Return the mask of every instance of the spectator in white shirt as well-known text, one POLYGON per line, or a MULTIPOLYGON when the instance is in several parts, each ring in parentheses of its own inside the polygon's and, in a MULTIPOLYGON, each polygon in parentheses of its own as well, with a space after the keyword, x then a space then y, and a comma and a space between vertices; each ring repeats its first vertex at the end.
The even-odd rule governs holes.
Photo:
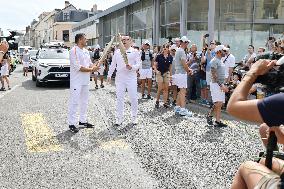
MULTIPOLYGON (((225 51, 224 50, 225 54, 225 57, 222 57, 221 61, 225 64, 225 82, 228 83, 231 81, 232 77, 233 70, 235 66, 235 59, 234 55, 231 54, 229 50, 225 51)), ((224 45, 229 49, 230 49, 230 46, 228 45, 224 45)))
POLYGON ((255 61, 256 55, 256 53, 254 51, 254 47, 253 45, 249 45, 248 48, 248 54, 244 56, 246 57, 243 58, 243 66, 248 67, 250 70, 251 64, 255 61))

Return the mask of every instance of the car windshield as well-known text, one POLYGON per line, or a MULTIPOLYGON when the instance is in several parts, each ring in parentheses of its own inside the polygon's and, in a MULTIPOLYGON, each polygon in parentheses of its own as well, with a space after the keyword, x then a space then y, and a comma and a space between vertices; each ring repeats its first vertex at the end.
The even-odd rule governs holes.
POLYGON ((69 54, 68 50, 64 49, 45 49, 40 52, 39 57, 41 59, 69 59, 69 54))

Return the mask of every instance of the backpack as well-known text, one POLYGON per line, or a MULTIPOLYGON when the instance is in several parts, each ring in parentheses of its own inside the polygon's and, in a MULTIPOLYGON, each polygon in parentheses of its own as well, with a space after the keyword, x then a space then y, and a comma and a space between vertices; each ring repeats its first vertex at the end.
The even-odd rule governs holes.
MULTIPOLYGON (((145 59, 145 51, 144 50, 142 51, 141 60, 144 61, 145 59)), ((149 55, 151 62, 153 59, 153 55, 151 51, 149 51, 149 55)))
POLYGON ((100 59, 100 51, 98 50, 97 49, 94 53, 94 57, 92 57, 96 60, 100 59))

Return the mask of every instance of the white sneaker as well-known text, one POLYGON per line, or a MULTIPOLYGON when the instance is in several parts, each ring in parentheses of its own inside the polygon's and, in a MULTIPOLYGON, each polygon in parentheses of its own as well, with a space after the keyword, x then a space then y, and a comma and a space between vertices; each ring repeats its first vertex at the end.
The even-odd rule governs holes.
POLYGON ((182 108, 181 109, 179 113, 180 116, 192 117, 193 113, 192 112, 187 110, 188 109, 182 108))
POLYGON ((132 125, 137 125, 138 123, 137 119, 132 119, 132 125))
POLYGON ((123 123, 124 122, 118 119, 116 119, 115 125, 117 126, 121 126, 123 123))
POLYGON ((175 114, 179 114, 181 109, 181 107, 179 106, 175 106, 174 109, 175 114))

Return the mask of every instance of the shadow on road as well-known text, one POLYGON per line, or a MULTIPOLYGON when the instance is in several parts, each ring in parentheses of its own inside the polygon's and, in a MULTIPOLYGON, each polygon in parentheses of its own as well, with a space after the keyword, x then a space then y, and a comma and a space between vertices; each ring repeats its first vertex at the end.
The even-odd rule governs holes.
POLYGON ((207 143, 205 142, 211 143, 215 142, 216 143, 222 143, 224 142, 224 138, 222 134, 226 129, 229 129, 227 128, 216 128, 212 126, 207 126, 210 127, 206 132, 202 134, 200 139, 199 142, 202 143, 207 143))
POLYGON ((41 87, 36 87, 36 83, 34 81, 30 80, 27 80, 22 82, 22 87, 23 87, 27 90, 41 91, 52 90, 60 90, 69 89, 70 87, 70 86, 69 82, 52 82, 43 84, 43 86, 41 87))

